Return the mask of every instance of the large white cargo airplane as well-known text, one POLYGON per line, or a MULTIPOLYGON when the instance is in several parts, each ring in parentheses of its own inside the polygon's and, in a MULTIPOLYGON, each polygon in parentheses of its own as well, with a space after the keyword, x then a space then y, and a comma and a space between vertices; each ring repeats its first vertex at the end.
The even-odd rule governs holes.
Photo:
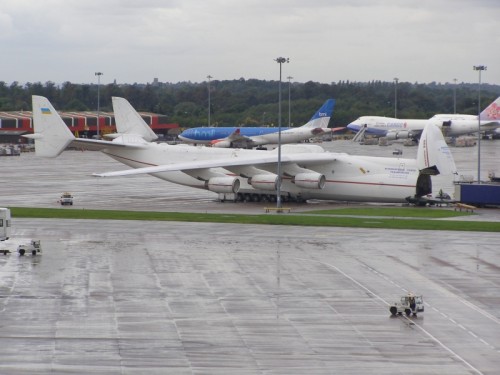
MULTIPOLYGON (((478 117, 473 115, 453 114, 438 114, 429 119, 400 119, 377 116, 362 116, 351 123, 346 127, 352 131, 382 137, 386 137, 390 140, 412 138, 418 139, 426 124, 430 123, 434 124, 440 128, 445 136, 457 136, 477 132, 478 130, 478 117)), ((481 129, 482 132, 500 132, 500 96, 484 110, 480 113, 481 129)))
MULTIPOLYGON (((112 98, 118 135, 111 141, 75 138, 47 99, 39 96, 33 96, 34 133, 29 137, 35 139, 36 155, 55 158, 69 145, 101 151, 112 158, 133 168, 129 170, 97 174, 97 176, 119 176, 144 173, 178 184, 212 191, 218 193, 230 193, 241 199, 276 199, 278 178, 277 173, 278 150, 273 151, 198 147, 149 142, 154 139, 154 134, 128 102, 122 98, 112 98)), ((349 155, 344 153, 330 153, 316 145, 282 145, 281 160, 282 182, 280 190, 283 199, 297 200, 314 199, 372 202, 405 202, 406 197, 419 197, 432 193, 431 176, 439 174, 449 175, 451 179, 456 170, 452 155, 439 129, 429 124, 424 130, 419 147, 417 159, 406 159, 349 155)))
POLYGON ((305 125, 296 128, 286 127, 281 128, 281 135, 279 135, 280 128, 274 127, 200 127, 187 129, 180 134, 179 138, 185 142, 190 143, 203 145, 203 144, 219 148, 251 148, 264 145, 273 144, 277 144, 280 137, 281 144, 296 143, 315 137, 330 133, 331 129, 328 128, 329 121, 332 114, 335 103, 335 99, 328 99, 316 112, 312 117, 305 125))

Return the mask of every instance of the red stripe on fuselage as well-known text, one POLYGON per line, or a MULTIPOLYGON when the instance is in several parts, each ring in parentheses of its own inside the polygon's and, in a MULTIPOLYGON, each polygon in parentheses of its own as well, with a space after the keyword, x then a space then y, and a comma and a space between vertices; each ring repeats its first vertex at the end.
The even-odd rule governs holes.
POLYGON ((133 162, 147 166, 159 166, 156 164, 148 163, 133 159, 127 158, 122 156, 109 153, 105 152, 102 152, 105 154, 109 156, 109 157, 122 159, 125 160, 132 162, 133 162))

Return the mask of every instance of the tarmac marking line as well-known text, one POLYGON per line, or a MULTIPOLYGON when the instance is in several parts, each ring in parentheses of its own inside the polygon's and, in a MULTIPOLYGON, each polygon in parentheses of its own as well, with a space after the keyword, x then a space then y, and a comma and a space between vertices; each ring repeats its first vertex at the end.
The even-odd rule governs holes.
MULTIPOLYGON (((466 360, 457 353, 443 343, 429 332, 422 327, 421 325, 405 316, 402 317, 410 322, 416 327, 420 329, 420 330, 453 356, 455 357, 472 370, 477 374, 484 375, 481 371, 476 368, 466 360)), ((379 300, 385 304, 389 306, 390 304, 385 300, 381 297, 372 291, 367 287, 334 265, 316 260, 307 259, 303 258, 294 258, 303 261, 317 262, 335 270, 341 274, 359 287, 372 295, 379 300)))

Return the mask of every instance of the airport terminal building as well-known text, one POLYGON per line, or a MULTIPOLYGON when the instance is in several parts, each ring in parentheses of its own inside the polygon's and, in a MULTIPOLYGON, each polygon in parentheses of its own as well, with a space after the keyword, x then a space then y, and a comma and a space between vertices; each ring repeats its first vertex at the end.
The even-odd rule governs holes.
MULTIPOLYGON (((97 131, 97 123, 99 117, 99 133, 102 135, 115 132, 116 130, 114 114, 110 112, 99 112, 99 116, 96 111, 89 111, 85 112, 59 112, 61 117, 73 134, 77 137, 85 137, 90 138, 96 135, 97 131)), ((33 120, 31 111, 15 111, 13 112, 0 112, 0 143, 27 143, 27 139, 21 135, 33 133, 33 120)), ((139 113, 144 120, 161 139, 168 139, 169 136, 178 134, 180 126, 176 123, 169 123, 167 117, 163 115, 145 112, 139 113)))

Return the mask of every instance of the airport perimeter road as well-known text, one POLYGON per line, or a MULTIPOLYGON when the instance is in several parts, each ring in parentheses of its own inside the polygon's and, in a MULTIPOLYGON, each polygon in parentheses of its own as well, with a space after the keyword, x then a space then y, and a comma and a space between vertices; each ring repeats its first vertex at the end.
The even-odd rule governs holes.
POLYGON ((1 374, 299 374, 437 374, 444 375, 497 374, 500 367, 500 255, 498 251, 499 234, 401 231, 193 223, 31 219, 14 219, 13 237, 39 238, 42 242, 43 256, 0 256, 1 374), (388 304, 410 291, 424 294, 426 312, 417 318, 389 317, 388 304))

